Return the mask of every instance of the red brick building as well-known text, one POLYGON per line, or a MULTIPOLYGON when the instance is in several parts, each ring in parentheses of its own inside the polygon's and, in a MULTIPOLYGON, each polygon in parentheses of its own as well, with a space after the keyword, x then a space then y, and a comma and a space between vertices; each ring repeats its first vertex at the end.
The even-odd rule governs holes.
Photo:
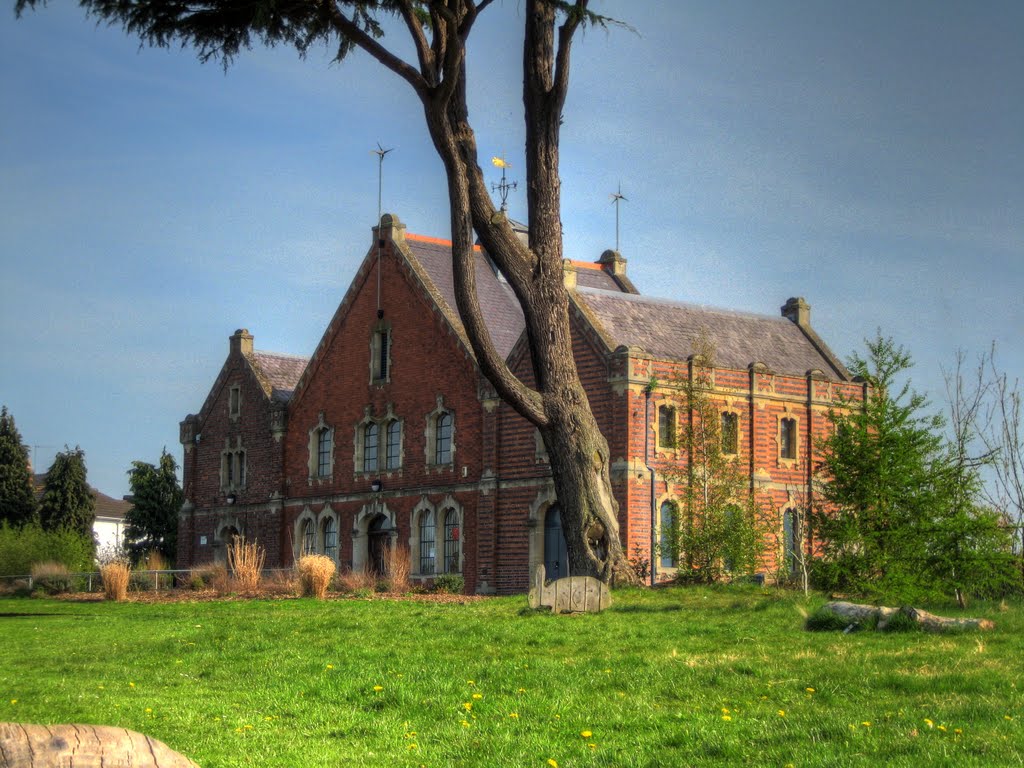
MULTIPOLYGON (((461 573, 468 592, 524 592, 534 565, 545 561, 549 575, 565 575, 564 544, 544 446, 533 426, 500 401, 478 368, 455 304, 449 242, 408 233, 396 217, 384 215, 371 248, 310 359, 256 351, 249 331, 239 330, 230 339, 229 354, 201 410, 181 422, 185 502, 179 518, 179 568, 223 558, 230 536, 241 533, 267 547, 267 567, 288 566, 304 552, 327 553, 343 568, 380 570, 383 549, 398 543, 409 547, 414 578, 428 580, 441 573, 461 573)), ((863 390, 810 327, 808 304, 790 298, 779 317, 756 316, 640 296, 626 275, 626 260, 609 250, 595 263, 565 262, 565 281, 570 290, 577 365, 613 458, 612 479, 626 552, 649 557, 652 520, 680 490, 664 482, 662 471, 686 460, 659 438, 659 430, 674 429, 673 391, 669 383, 646 391, 653 376, 664 383, 691 371, 698 336, 715 348, 712 396, 730 421, 737 458, 749 472, 752 489, 778 512, 779 542, 764 564, 771 571, 786 541, 786 510, 806 495, 814 441, 827 428, 827 410, 839 396, 859 397, 863 390)), ((511 290, 479 249, 476 273, 481 304, 497 348, 525 381, 531 376, 522 315, 511 290)))

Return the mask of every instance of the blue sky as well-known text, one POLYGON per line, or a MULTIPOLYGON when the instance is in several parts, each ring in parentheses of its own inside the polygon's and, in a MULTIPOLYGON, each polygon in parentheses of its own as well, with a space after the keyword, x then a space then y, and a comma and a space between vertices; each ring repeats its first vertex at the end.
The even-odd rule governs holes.
MULTIPOLYGON (((562 140, 563 217, 567 257, 592 260, 615 242, 615 217, 609 194, 622 186, 621 247, 634 283, 646 294, 773 315, 790 295, 807 297, 816 330, 844 359, 878 328, 909 348, 915 359, 914 385, 942 404, 942 371, 959 347, 974 356, 996 341, 1001 365, 1013 376, 1024 374, 1024 5, 1017 2, 595 2, 594 9, 629 22, 636 31, 591 29, 577 43, 562 140)), ((318 50, 302 62, 288 49, 256 50, 241 56, 227 73, 186 51, 142 49, 118 29, 98 27, 69 3, 54 3, 15 22, 10 6, 0 25, 0 392, 43 470, 65 443, 85 448, 91 483, 113 496, 128 492, 126 472, 133 459, 156 461, 164 445, 180 459, 178 421, 201 407, 236 327, 249 327, 258 349, 310 355, 368 247, 377 209, 376 143, 396 149, 385 161, 384 204, 417 233, 448 236, 443 174, 412 91, 361 53, 339 66, 318 50)), ((520 97, 522 4, 506 0, 487 9, 472 36, 469 66, 471 109, 482 157, 504 153, 521 183, 523 131, 520 97)), ((510 214, 525 218, 523 184, 510 197, 510 214)))

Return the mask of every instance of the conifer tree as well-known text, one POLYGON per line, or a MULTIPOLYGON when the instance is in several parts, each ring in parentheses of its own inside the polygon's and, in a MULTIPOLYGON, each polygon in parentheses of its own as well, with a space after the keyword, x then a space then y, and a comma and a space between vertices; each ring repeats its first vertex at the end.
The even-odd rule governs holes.
POLYGON ((47 475, 40 507, 40 521, 44 530, 68 529, 92 541, 94 518, 95 499, 87 483, 87 473, 83 449, 77 446, 73 450, 65 446, 65 451, 58 453, 47 475))
POLYGON ((0 522, 6 522, 13 526, 20 526, 37 521, 38 507, 33 487, 27 446, 24 445, 14 419, 5 405, 0 410, 0 522))
POLYGON ((135 460, 128 472, 130 478, 132 507, 125 516, 125 545, 133 560, 137 561, 151 551, 159 551, 169 563, 175 563, 178 512, 183 502, 183 492, 178 482, 176 461, 164 449, 157 465, 135 460))

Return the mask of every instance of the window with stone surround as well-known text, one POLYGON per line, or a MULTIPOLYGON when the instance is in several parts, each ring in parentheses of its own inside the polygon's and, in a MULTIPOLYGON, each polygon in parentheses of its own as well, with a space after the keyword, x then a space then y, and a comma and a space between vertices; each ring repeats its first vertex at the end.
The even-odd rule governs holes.
POLYGON ((441 512, 444 523, 444 548, 443 573, 461 573, 461 515, 455 508, 449 507, 441 512))
POLYGON ((240 418, 241 400, 241 386, 236 384, 232 386, 229 390, 228 405, 229 403, 229 419, 235 421, 240 418))
POLYGON ((378 465, 379 427, 375 421, 365 425, 363 429, 363 464, 362 469, 364 473, 369 473, 377 471, 378 465))
POLYGON ((724 455, 737 455, 739 444, 739 424, 738 415, 733 412, 723 412, 721 415, 721 441, 722 445, 721 450, 724 455))
POLYGON ((795 418, 785 417, 779 420, 779 455, 780 459, 789 460, 796 460, 798 456, 797 445, 797 422, 795 418))
POLYGON ((333 476, 334 454, 334 429, 326 422, 324 413, 320 412, 317 424, 309 431, 308 452, 308 472, 311 480, 316 479, 321 481, 329 479, 333 476))
POLYGON ((402 444, 402 422, 396 419, 387 422, 386 431, 386 463, 385 465, 387 470, 398 470, 401 466, 402 444))
POLYGON ((666 500, 660 505, 659 514, 659 569, 676 568, 676 559, 673 551, 677 545, 674 527, 676 525, 677 505, 674 500, 666 500))
POLYGON ((658 438, 657 443, 659 448, 664 449, 674 449, 676 446, 677 435, 676 434, 676 408, 669 406, 663 405, 658 407, 658 438))
POLYGON ((428 414, 425 435, 426 464, 430 467, 442 467, 454 465, 455 441, 454 415, 452 411, 444 406, 443 397, 438 395, 436 409, 428 414))
POLYGON ((321 521, 321 541, 324 555, 330 558, 337 563, 338 561, 338 526, 337 519, 332 515, 325 515, 321 521))
POLYGON ((433 510, 425 510, 419 517, 418 535, 419 553, 419 573, 424 576, 434 575, 436 571, 436 533, 435 514, 433 510))
POLYGON ((390 381, 392 344, 391 340, 391 325, 382 320, 376 324, 373 330, 370 347, 371 355, 370 367, 371 371, 371 383, 380 384, 390 381))
POLYGON ((301 552, 302 556, 311 555, 316 553, 316 544, 315 525, 312 519, 303 520, 301 536, 301 552))
POLYGON ((220 486, 223 492, 242 490, 246 487, 246 452, 241 445, 241 437, 237 437, 235 447, 230 446, 230 440, 225 440, 225 448, 221 451, 220 486))

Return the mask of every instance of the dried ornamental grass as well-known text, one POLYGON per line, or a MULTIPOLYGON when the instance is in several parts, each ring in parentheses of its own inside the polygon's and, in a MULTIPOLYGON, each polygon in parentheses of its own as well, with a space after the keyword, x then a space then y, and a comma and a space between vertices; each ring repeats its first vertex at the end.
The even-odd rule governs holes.
POLYGON ((105 598, 109 600, 120 602, 126 599, 131 569, 127 562, 122 560, 114 560, 101 566, 100 570, 105 598))
POLYGON ((265 550, 254 541, 250 542, 246 541, 243 537, 235 536, 228 547, 228 562, 236 585, 239 589, 250 591, 255 590, 259 587, 263 565, 265 560, 265 550))
POLYGON ((386 575, 392 591, 402 593, 407 592, 410 587, 409 577, 411 572, 411 561, 409 551, 407 547, 396 544, 385 550, 384 561, 386 575))
POLYGON ((306 555, 299 559, 297 566, 303 596, 310 596, 320 599, 324 599, 332 578, 335 572, 335 562, 330 558, 323 555, 306 555))
POLYGON ((49 594, 58 594, 72 591, 72 581, 67 566, 62 563, 53 561, 46 561, 33 564, 31 568, 33 587, 44 591, 49 594))
POLYGON ((364 570, 354 571, 349 570, 338 574, 336 581, 336 585, 338 590, 344 593, 351 593, 363 590, 369 590, 373 588, 375 580, 372 574, 364 570))

